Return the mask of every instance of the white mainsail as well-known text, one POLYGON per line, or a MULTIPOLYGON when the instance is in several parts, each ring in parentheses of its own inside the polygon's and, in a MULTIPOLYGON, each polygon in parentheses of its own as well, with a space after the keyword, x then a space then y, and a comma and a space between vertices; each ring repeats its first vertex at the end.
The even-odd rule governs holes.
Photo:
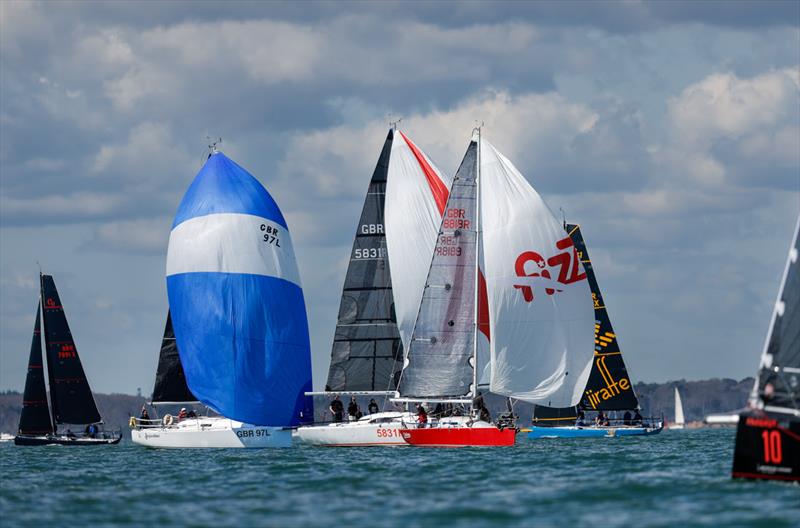
POLYGON ((452 179, 441 173, 432 161, 403 132, 397 131, 393 142, 387 176, 384 221, 386 225, 386 241, 392 280, 395 286, 393 292, 397 325, 405 351, 408 349, 439 230, 452 179))
POLYGON ((482 239, 489 306, 491 354, 491 392, 529 402, 555 407, 568 407, 578 404, 592 367, 594 316, 589 284, 571 239, 539 195, 508 159, 486 140, 481 140, 479 176, 481 203, 482 239))
POLYGON ((676 386, 674 390, 675 406, 675 425, 683 426, 685 423, 684 413, 681 399, 680 394, 676 386))

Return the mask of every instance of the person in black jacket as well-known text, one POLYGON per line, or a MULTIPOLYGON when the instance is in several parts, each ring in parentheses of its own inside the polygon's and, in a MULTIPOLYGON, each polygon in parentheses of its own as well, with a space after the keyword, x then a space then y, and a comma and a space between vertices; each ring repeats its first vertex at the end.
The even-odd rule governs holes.
POLYGON ((359 419, 360 410, 355 396, 352 396, 350 402, 348 406, 348 416, 349 420, 354 421, 359 419))
POLYGON ((343 422, 344 407, 340 399, 339 395, 335 395, 332 401, 329 408, 332 414, 334 422, 343 422))
POLYGON ((368 406, 368 410, 369 414, 374 414, 379 412, 379 408, 374 398, 372 400, 371 398, 368 406))

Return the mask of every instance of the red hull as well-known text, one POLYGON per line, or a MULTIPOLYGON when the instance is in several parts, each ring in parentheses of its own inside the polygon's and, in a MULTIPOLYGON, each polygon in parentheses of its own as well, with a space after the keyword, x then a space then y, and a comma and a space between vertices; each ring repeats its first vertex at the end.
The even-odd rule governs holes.
POLYGON ((407 443, 414 446, 429 447, 456 447, 479 446, 513 446, 515 442, 516 430, 511 428, 501 430, 497 428, 443 427, 439 428, 401 429, 401 434, 407 443))

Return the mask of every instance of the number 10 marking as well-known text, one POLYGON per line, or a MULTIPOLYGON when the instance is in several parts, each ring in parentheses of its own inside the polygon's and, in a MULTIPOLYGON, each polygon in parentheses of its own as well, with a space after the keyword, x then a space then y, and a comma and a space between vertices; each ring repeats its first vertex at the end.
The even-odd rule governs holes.
POLYGON ((768 464, 780 464, 782 461, 782 448, 780 431, 774 430, 770 431, 765 429, 761 434, 764 447, 764 462, 768 464))

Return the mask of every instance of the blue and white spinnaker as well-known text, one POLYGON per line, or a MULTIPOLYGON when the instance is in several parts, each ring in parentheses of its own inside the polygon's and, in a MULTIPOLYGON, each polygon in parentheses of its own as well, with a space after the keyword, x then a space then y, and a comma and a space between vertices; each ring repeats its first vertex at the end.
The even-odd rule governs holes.
POLYGON ((303 393, 312 389, 308 324, 303 294, 289 230, 279 207, 267 191, 251 174, 220 152, 215 152, 209 157, 184 196, 176 215, 170 237, 167 261, 167 288, 175 335, 188 386, 198 399, 226 417, 250 424, 274 426, 293 426, 313 419, 312 400, 303 393))

